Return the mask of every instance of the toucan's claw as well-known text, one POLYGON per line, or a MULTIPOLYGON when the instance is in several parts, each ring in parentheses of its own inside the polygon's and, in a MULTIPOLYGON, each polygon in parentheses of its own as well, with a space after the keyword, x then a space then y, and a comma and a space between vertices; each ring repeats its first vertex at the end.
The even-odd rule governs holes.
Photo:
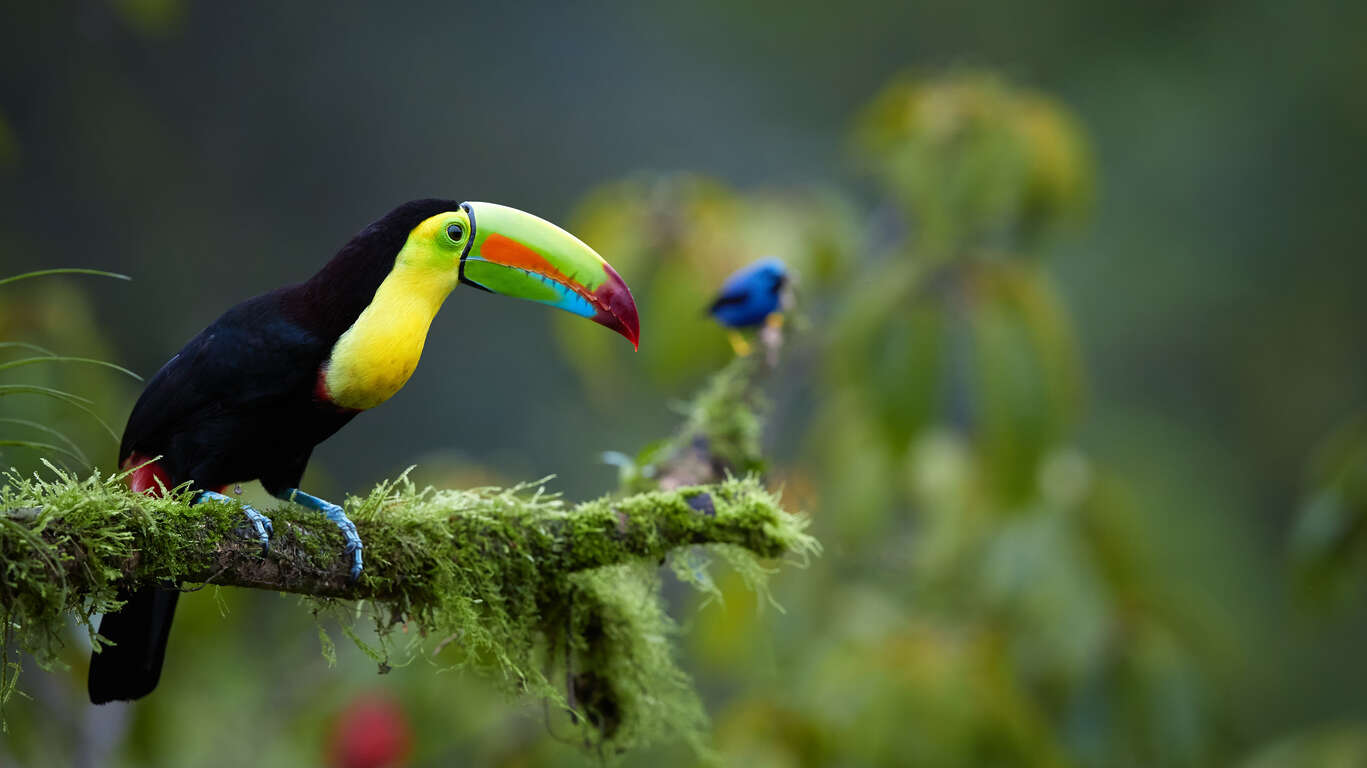
POLYGON ((273 525, 270 519, 249 505, 244 503, 240 504, 235 500, 221 493, 210 491, 205 491, 200 494, 194 503, 199 503, 207 499, 209 500, 225 502, 238 505, 246 516, 262 546, 262 557, 268 556, 270 549, 270 540, 273 535, 273 525))
POLYGON ((362 551, 363 545, 354 525, 345 515, 341 507, 332 504, 334 510, 327 513, 328 518, 333 521, 339 526, 346 541, 344 552, 350 554, 352 562, 349 571, 349 583, 353 584, 358 580, 363 567, 362 551))
POLYGON ((346 516, 342 507, 323 501, 323 512, 327 518, 338 526, 345 540, 344 552, 351 556, 348 581, 353 584, 358 580, 363 567, 362 553, 363 545, 353 522, 346 516))
POLYGON ((278 498, 296 503, 323 513, 326 518, 338 526, 346 542, 344 552, 351 556, 348 581, 353 584, 357 581, 363 568, 363 560, 362 555, 363 545, 354 524, 346 515, 342 507, 296 489, 287 489, 282 493, 277 495, 278 498))
POLYGON ((270 540, 273 535, 273 525, 270 519, 249 505, 243 504, 242 508, 252 525, 262 545, 262 557, 268 556, 270 551, 270 540))

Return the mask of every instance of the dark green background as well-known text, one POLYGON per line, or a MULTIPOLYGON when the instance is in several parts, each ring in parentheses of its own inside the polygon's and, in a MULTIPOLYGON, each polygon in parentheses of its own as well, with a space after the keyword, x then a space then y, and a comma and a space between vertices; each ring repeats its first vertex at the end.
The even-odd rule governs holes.
MULTIPOLYGON (((1075 319, 1092 381, 1083 445, 1134 480, 1166 541, 1162 565, 1228 615, 1229 632, 1255 637, 1234 668, 1230 730, 1248 741, 1364 714, 1367 667, 1359 658, 1367 633, 1360 610, 1312 620, 1290 605, 1281 575, 1309 452, 1332 426, 1367 401, 1367 260, 1367 161, 1367 4, 1350 2, 750 3, 340 3, 10 2, 0 12, 0 115, 12 139, 0 171, 0 274, 51 266, 90 266, 128 273, 133 283, 83 284, 112 359, 148 376, 193 334, 235 301, 308 275, 353 233, 400 201, 429 195, 504 202, 562 222, 590 187, 640 171, 699 171, 740 187, 800 183, 836 184, 873 209, 877 195, 854 167, 847 137, 853 116, 892 75, 983 68, 1057 97, 1075 111, 1093 143, 1099 194, 1089 227, 1052 248, 1052 267, 1075 319)), ((451 453, 513 479, 554 474, 572 498, 604 492, 615 482, 597 452, 637 446, 669 429, 668 400, 686 395, 696 380, 663 388, 641 374, 615 409, 588 396, 551 339, 548 310, 459 290, 439 315, 417 375, 394 401, 360 419, 315 453, 316 482, 329 492, 358 490, 426 456, 451 453)), ((131 405, 131 389, 111 409, 117 422, 131 405)))

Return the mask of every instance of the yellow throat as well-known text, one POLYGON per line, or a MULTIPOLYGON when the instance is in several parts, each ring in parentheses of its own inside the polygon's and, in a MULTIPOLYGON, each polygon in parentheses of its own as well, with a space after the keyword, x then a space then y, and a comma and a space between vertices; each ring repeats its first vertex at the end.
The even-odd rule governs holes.
POLYGON ((338 406, 360 410, 374 407, 396 394, 413 374, 421 355, 429 327, 437 312, 458 281, 458 271, 429 246, 442 217, 434 217, 417 226, 396 258, 394 267, 378 288, 371 302, 335 344, 326 366, 324 381, 329 399, 338 406))

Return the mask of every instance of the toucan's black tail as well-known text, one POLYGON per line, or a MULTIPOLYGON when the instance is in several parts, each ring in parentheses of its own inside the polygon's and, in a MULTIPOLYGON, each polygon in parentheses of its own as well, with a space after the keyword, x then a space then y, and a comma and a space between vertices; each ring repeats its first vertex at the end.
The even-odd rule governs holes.
POLYGON ((98 632, 114 643, 93 654, 88 677, 88 693, 93 704, 101 704, 117 700, 133 700, 149 694, 158 684, 179 591, 157 587, 147 587, 131 593, 121 591, 119 597, 128 601, 118 612, 104 614, 98 632))

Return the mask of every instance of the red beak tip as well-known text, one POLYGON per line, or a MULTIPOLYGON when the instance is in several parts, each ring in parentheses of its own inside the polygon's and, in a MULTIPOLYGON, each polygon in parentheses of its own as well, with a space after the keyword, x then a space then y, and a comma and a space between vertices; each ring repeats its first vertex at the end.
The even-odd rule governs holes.
POLYGON ((595 294, 601 302, 599 311, 594 320, 618 332, 633 344, 633 349, 639 352, 639 315, 629 288, 614 269, 604 262, 604 267, 609 279, 596 290, 595 294))

